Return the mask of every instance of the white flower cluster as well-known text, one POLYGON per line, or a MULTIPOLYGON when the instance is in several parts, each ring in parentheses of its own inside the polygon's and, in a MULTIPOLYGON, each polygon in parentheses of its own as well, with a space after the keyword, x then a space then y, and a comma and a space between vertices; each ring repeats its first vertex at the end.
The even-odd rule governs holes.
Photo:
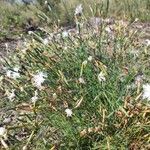
POLYGON ((62 33, 62 37, 65 38, 69 36, 69 32, 67 31, 63 31, 62 33))
POLYGON ((71 109, 67 108, 66 110, 65 108, 65 112, 67 116, 67 117, 71 117, 73 112, 72 111, 71 109))
POLYGON ((41 72, 37 73, 37 74, 33 76, 33 85, 39 89, 42 89, 42 83, 44 83, 45 79, 47 76, 45 73, 41 72))

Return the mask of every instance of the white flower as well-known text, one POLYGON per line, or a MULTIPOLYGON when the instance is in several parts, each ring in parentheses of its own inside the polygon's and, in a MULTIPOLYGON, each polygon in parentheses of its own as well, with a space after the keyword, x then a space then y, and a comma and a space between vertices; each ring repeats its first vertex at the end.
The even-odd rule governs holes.
POLYGON ((71 117, 72 115, 72 110, 68 108, 66 109, 65 110, 65 111, 67 115, 67 117, 71 117))
POLYGON ((46 39, 43 39, 43 44, 46 45, 50 42, 49 41, 48 38, 44 38, 46 39))
POLYGON ((145 42, 147 46, 150 46, 150 40, 148 39, 146 39, 145 42))
POLYGON ((6 75, 8 77, 14 79, 16 79, 20 77, 19 68, 16 67, 11 70, 7 70, 6 75), (13 70, 13 71, 12 72, 12 70, 13 70))
POLYGON ((8 76, 6 77, 12 78, 12 71, 11 70, 7 70, 6 75, 8 76))
POLYGON ((4 139, 7 139, 7 131, 6 128, 3 127, 0 127, 0 141, 1 143, 5 149, 8 149, 8 145, 6 143, 4 139), (5 138, 3 139, 3 138, 5 138))
POLYGON ((10 118, 5 118, 3 121, 4 124, 7 124, 11 122, 13 120, 10 118))
POLYGON ((7 50, 8 48, 8 43, 5 43, 5 46, 7 50))
POLYGON ((63 39, 64 38, 68 37, 69 33, 67 31, 63 31, 62 34, 63 39))
POLYGON ((110 27, 106 27, 105 30, 107 33, 111 33, 111 31, 112 31, 110 27))
POLYGON ((53 93, 53 99, 56 99, 57 98, 57 94, 55 93, 53 93))
POLYGON ((134 22, 135 22, 139 21, 139 18, 135 18, 134 22))
POLYGON ((81 77, 77 80, 79 80, 79 83, 84 84, 85 84, 85 82, 83 78, 81 77))
POLYGON ((92 56, 89 56, 88 59, 88 61, 92 61, 93 57, 92 59, 92 56))
POLYGON ((36 90, 34 95, 31 99, 32 103, 35 103, 38 99, 38 91, 36 90))
POLYGON ((76 7, 74 15, 81 15, 83 10, 82 4, 81 4, 76 7))
POLYGON ((88 62, 87 61, 86 59, 85 62, 84 60, 82 64, 85 66, 86 66, 88 62))
POLYGON ((0 127, 0 138, 5 137, 6 137, 7 132, 6 128, 2 127, 0 127))
POLYGON ((16 66, 13 70, 16 72, 20 71, 19 70, 18 66, 17 68, 16 66))
POLYGON ((24 90, 24 88, 22 87, 20 87, 20 91, 23 92, 24 90))
POLYGON ((12 101, 14 100, 15 96, 16 96, 14 92, 16 91, 13 89, 12 88, 11 92, 6 92, 7 95, 9 100, 12 101))
POLYGON ((98 78, 99 82, 106 81, 106 80, 105 76, 103 72, 101 72, 98 74, 98 78))
POLYGON ((67 50, 68 49, 66 45, 64 48, 64 50, 67 50))
POLYGON ((13 79, 16 79, 20 77, 20 73, 18 72, 14 72, 13 75, 13 79))
POLYGON ((22 150, 27 150, 27 145, 26 145, 24 146, 23 146, 22 150))
POLYGON ((46 80, 44 79, 48 76, 44 73, 42 72, 41 72, 37 73, 37 74, 33 76, 33 85, 37 87, 39 89, 43 88, 42 87, 42 83, 46 80))
POLYGON ((45 3, 45 5, 49 3, 47 1, 43 2, 45 3))
POLYGON ((28 31, 29 36, 30 35, 33 34, 33 31, 28 31))
POLYGON ((148 99, 146 100, 150 101, 150 84, 146 84, 144 85, 143 86, 143 99, 148 99))

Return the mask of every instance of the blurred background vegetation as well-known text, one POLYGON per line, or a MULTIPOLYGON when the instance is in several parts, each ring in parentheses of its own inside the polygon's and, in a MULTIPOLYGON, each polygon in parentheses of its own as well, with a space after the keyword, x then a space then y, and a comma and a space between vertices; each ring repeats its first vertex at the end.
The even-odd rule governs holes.
POLYGON ((43 0, 39 0, 37 5, 22 5, 8 4, 7 2, 1 1, 0 2, 0 27, 6 28, 5 29, 13 27, 17 28, 18 27, 24 27, 28 20, 32 19, 34 23, 42 25, 46 24, 45 23, 49 25, 54 23, 55 22, 60 24, 61 25, 65 25, 72 24, 74 19, 74 10, 78 4, 83 4, 84 12, 84 16, 85 14, 86 18, 93 16, 98 17, 105 17, 103 18, 110 17, 120 19, 128 20, 132 21, 136 18, 140 19, 139 20, 144 22, 150 20, 150 0, 97 0, 93 1, 89 0, 48 0, 48 6, 43 0))

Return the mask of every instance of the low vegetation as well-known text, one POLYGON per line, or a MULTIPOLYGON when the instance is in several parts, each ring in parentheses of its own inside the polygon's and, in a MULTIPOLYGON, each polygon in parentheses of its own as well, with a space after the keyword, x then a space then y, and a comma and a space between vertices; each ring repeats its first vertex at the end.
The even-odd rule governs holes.
MULTIPOLYGON (((118 149, 125 150, 149 149, 150 135, 150 106, 149 102, 150 98, 150 75, 149 64, 150 50, 149 52, 150 43, 149 39, 141 39, 142 31, 138 31, 133 27, 137 17, 142 21, 147 21, 149 17, 148 0, 140 1, 113 1, 105 3, 94 4, 90 4, 90 1, 71 1, 62 3, 54 4, 53 7, 61 7, 60 12, 52 14, 52 10, 46 11, 42 11, 43 7, 48 8, 50 5, 46 3, 41 6, 16 6, 12 12, 19 7, 21 12, 27 10, 32 11, 31 7, 34 7, 36 11, 31 16, 37 19, 37 23, 41 20, 47 19, 39 26, 40 30, 30 31, 20 36, 24 39, 22 48, 17 47, 15 53, 8 58, 2 58, 3 67, 0 73, 0 90, 2 94, 0 101, 0 124, 1 122, 0 133, 0 149, 47 150, 64 149, 75 150, 94 150, 103 149, 114 150, 118 149), (100 23, 92 25, 88 24, 89 19, 94 16, 97 20, 99 16, 103 16, 100 23), (67 28, 63 25, 70 25, 74 24, 75 28, 67 28), (109 17, 113 17, 117 18, 111 22, 109 17), (128 19, 126 22, 119 19, 128 19), (83 6, 81 5, 75 6, 83 2, 83 6), (135 10, 136 3, 138 7, 135 10), (112 16, 110 12, 114 12, 112 16), (47 15, 51 12, 50 16, 47 15), (69 18, 67 23, 67 17, 69 18)), ((7 14, 4 15, 5 25, 1 25, 7 30, 10 29, 10 23, 7 14)), ((20 28, 20 23, 26 21, 19 16, 27 15, 24 13, 19 13, 17 20, 18 28, 20 28)), ((16 16, 10 13, 13 18, 16 16)))

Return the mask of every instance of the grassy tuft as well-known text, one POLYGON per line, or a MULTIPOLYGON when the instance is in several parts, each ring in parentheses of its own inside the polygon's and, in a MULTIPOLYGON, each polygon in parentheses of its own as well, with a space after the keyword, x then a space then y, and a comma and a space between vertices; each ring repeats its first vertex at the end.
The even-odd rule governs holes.
POLYGON ((5 59, 5 71, 13 70, 14 66, 19 67, 20 78, 16 79, 12 79, 5 74, 1 74, 1 89, 5 94, 1 102, 1 108, 7 111, 6 116, 14 115, 13 121, 6 125, 9 146, 13 149, 25 147, 29 149, 89 149, 148 149, 149 137, 149 104, 142 100, 142 84, 147 83, 149 79, 140 77, 140 72, 146 77, 150 74, 148 67, 148 58, 149 54, 147 46, 142 44, 134 44, 137 37, 136 31, 129 32, 127 27, 118 21, 113 26, 113 31, 107 32, 106 28, 108 25, 104 23, 97 30, 91 29, 90 31, 81 26, 79 20, 80 30, 73 33, 67 31, 69 35, 64 37, 62 31, 55 33, 48 33, 48 43, 44 43, 44 39, 35 32, 29 37, 24 53, 20 50, 13 56, 9 60, 5 59), (45 80, 40 89, 36 87, 33 81, 35 74, 43 71, 45 80), (67 117, 65 110, 69 108, 73 113, 71 117, 67 117), (12 99, 8 99, 8 93, 14 90, 15 95, 12 99), (35 91, 37 91, 37 101, 32 101, 35 91), (141 78, 141 82, 137 82, 137 75, 141 78), (138 52, 134 55, 133 50, 138 52))
MULTIPOLYGON (((149 9, 148 0, 127 1, 95 1, 94 3, 90 1, 72 1, 49 1, 48 5, 43 4, 34 6, 6 6, 3 2, 0 7, 1 17, 1 28, 5 30, 1 33, 0 37, 12 35, 7 33, 11 26, 17 32, 22 25, 26 25, 26 21, 31 18, 38 24, 38 29, 21 35, 22 43, 22 47, 17 46, 14 54, 7 58, 0 58, 3 63, 0 75, 0 149, 30 150, 53 150, 57 149, 82 150, 92 150, 103 149, 114 150, 119 149, 123 150, 128 149, 149 149, 150 133, 150 121, 149 88, 150 80, 149 59, 150 53, 148 40, 142 39, 144 32, 138 31, 135 26, 136 24, 135 18, 145 21, 149 19, 149 9), (83 3, 83 14, 74 17, 74 10, 79 3, 83 3), (90 17, 102 17, 101 23, 92 25, 90 22, 90 17), (109 22, 109 17, 117 18, 113 22, 109 22), (71 28, 70 25, 74 24, 75 27, 71 28), (122 21, 127 18, 129 21, 122 21), (6 131, 4 135, 2 129, 6 131), (143 86, 147 87, 146 91, 143 86)), ((21 31, 17 34, 25 33, 21 31)))

